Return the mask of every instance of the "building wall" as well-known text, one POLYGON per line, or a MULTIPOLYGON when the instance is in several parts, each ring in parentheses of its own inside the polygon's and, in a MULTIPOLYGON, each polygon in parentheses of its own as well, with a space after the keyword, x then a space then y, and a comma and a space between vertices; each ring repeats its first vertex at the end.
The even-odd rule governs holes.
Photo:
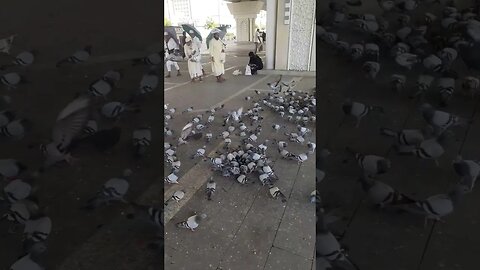
POLYGON ((314 45, 313 31, 314 27, 315 11, 315 1, 311 0, 291 0, 290 25, 290 42, 288 57, 288 70, 309 71, 310 69, 312 48, 314 45))

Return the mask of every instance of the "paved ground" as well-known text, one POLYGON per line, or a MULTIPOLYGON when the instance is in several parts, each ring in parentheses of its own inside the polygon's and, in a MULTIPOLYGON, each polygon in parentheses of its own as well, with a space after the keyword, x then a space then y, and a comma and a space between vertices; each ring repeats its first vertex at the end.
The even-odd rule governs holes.
MULTIPOLYGON (((407 214, 387 213, 376 210, 364 200, 364 194, 356 180, 360 171, 353 161, 344 162, 347 156, 344 150, 345 146, 349 146, 359 151, 386 156, 392 161, 392 170, 380 179, 415 198, 424 198, 431 195, 447 192, 459 179, 455 174, 450 162, 459 154, 468 159, 477 159, 479 154, 478 136, 480 131, 478 105, 478 100, 460 95, 456 96, 446 110, 464 117, 473 117, 474 121, 468 128, 454 128, 456 138, 439 161, 441 166, 436 167, 434 162, 420 161, 412 157, 397 156, 391 149, 392 140, 379 135, 379 127, 383 126, 395 129, 410 128, 420 128, 424 125, 421 116, 416 109, 419 104, 407 98, 408 94, 413 91, 418 70, 413 70, 407 73, 391 65, 383 65, 376 82, 367 81, 359 72, 361 63, 350 63, 333 54, 324 45, 319 45, 317 52, 320 58, 317 75, 318 84, 321 90, 319 94, 319 114, 317 144, 329 148, 333 154, 327 163, 327 176, 320 186, 321 197, 330 208, 339 208, 339 213, 344 219, 334 225, 334 231, 346 233, 342 243, 348 247, 351 258, 359 265, 360 269, 379 270, 420 270, 457 269, 470 270, 477 269, 476 255, 480 251, 477 244, 480 238, 477 230, 479 215, 474 206, 480 203, 477 190, 466 196, 454 213, 445 219, 447 223, 431 223, 427 228, 423 228, 423 218, 407 214), (381 105, 386 109, 385 115, 373 116, 365 118, 358 129, 354 128, 354 123, 348 119, 344 119, 340 106, 346 97, 370 104, 381 105), (408 76, 407 89, 403 94, 396 94, 389 90, 388 81, 392 72, 402 72, 408 76)), ((454 68, 463 75, 478 75, 478 72, 468 73, 460 60, 454 68)), ((365 7, 357 11, 377 14, 378 9, 365 7)), ((435 104, 435 92, 426 99, 435 104)), ((340 39, 353 37, 341 32, 340 39)))
MULTIPOLYGON (((288 198, 287 203, 271 199, 267 188, 260 185, 256 179, 252 179, 250 184, 242 186, 232 179, 227 179, 209 170, 208 163, 188 158, 205 143, 202 141, 179 147, 177 152, 182 162, 178 185, 165 184, 165 200, 176 190, 183 189, 187 194, 180 209, 174 202, 165 207, 165 215, 171 217, 165 228, 165 269, 311 269, 314 250, 314 206, 308 202, 309 194, 314 190, 314 159, 310 159, 300 166, 294 161, 278 159, 275 147, 270 144, 267 153, 275 162, 273 168, 280 178, 278 186, 288 198), (190 216, 193 211, 206 213, 208 217, 195 232, 177 229, 174 224, 190 216), (212 201, 207 201, 205 195, 205 184, 211 174, 217 183, 217 190, 212 201)), ((266 95, 268 87, 266 83, 274 80, 277 76, 232 76, 231 74, 239 65, 241 72, 248 59, 247 55, 249 48, 241 48, 235 52, 227 51, 226 77, 227 81, 221 84, 216 83, 214 77, 208 77, 203 83, 183 84, 189 79, 184 76, 165 80, 165 102, 180 111, 189 106, 194 106, 194 112, 176 115, 169 123, 177 131, 195 115, 220 104, 225 104, 225 111, 217 113, 213 131, 214 135, 222 131, 221 119, 228 110, 236 109, 242 106, 246 109, 252 106, 252 101, 246 101, 245 96, 258 97, 253 90, 260 90, 261 95, 266 95)), ((284 138, 283 132, 275 133, 271 131, 271 125, 276 122, 282 124, 283 120, 269 112, 265 112, 262 134, 257 141, 262 142, 267 138, 284 138)), ((308 90, 315 86, 314 78, 295 78, 300 80, 296 88, 308 90)), ((306 147, 291 143, 289 150, 295 153, 306 151, 306 147)), ((218 147, 220 140, 213 140, 207 147, 207 153, 214 152, 218 147)), ((290 124, 285 132, 296 127, 290 124)), ((204 70, 211 72, 209 63, 204 70)), ((177 140, 173 138, 165 137, 166 141, 177 140)), ((316 134, 312 134, 308 139, 314 139, 316 134)), ((287 82, 292 77, 284 77, 287 82)), ((166 166, 165 175, 169 174, 166 166)))

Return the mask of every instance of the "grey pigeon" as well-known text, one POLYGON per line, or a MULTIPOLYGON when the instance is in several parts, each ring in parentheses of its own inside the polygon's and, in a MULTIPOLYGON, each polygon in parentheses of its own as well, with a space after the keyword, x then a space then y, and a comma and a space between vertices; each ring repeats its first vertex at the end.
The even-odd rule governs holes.
POLYGON ((364 175, 368 177, 375 177, 379 175, 385 174, 390 168, 391 164, 390 160, 384 157, 379 156, 375 155, 367 155, 353 151, 350 147, 346 147, 347 152, 353 155, 359 166, 363 171, 364 175))
POLYGON ((201 215, 196 214, 192 216, 190 216, 187 220, 177 223, 176 225, 178 228, 189 229, 192 231, 196 231, 194 230, 197 229, 202 220, 203 220, 208 216, 205 214, 199 214, 201 215))
POLYGON ((480 161, 476 160, 465 160, 460 156, 459 156, 454 160, 453 165, 453 167, 456 173, 461 177, 462 177, 462 183, 469 187, 471 189, 469 190, 473 190, 475 183, 477 179, 480 174, 480 161))
POLYGON ((363 190, 367 193, 369 199, 373 204, 377 205, 382 208, 388 206, 397 204, 410 203, 415 202, 415 200, 410 198, 404 194, 396 190, 389 185, 383 182, 368 179, 367 177, 360 177, 359 180, 362 185, 363 190))
POLYGON ((425 227, 427 224, 429 219, 433 219, 440 222, 442 218, 452 213, 460 201, 464 194, 466 194, 470 189, 466 186, 462 184, 458 184, 452 191, 447 194, 442 194, 434 195, 423 200, 417 201, 414 203, 402 204, 396 205, 407 211, 416 214, 425 215, 425 227))

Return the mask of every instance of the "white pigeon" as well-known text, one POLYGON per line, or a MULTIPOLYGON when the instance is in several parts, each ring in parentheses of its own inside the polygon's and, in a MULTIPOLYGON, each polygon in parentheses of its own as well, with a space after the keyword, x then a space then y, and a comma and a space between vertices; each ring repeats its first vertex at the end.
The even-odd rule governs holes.
POLYGON ((166 206, 172 201, 178 202, 179 201, 184 198, 185 194, 186 193, 182 190, 178 190, 176 191, 175 191, 171 198, 170 198, 166 201, 165 201, 164 205, 166 206))

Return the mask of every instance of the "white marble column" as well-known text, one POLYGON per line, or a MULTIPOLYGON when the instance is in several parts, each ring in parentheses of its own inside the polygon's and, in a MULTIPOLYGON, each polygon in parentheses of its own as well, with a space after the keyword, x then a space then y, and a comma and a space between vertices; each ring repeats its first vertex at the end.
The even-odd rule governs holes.
POLYGON ((288 66, 288 70, 308 71, 310 64, 310 58, 312 54, 312 46, 315 46, 315 39, 313 35, 316 3, 316 1, 308 0, 291 0, 290 36, 289 41, 288 66))
POLYGON ((265 43, 266 49, 266 69, 274 69, 275 65, 275 57, 276 35, 276 31, 277 17, 276 19, 277 11, 277 0, 267 0, 266 5, 267 12, 266 23, 266 45, 265 43))
POLYGON ((227 8, 228 6, 230 12, 234 17, 236 21, 236 25, 237 31, 236 35, 237 37, 237 41, 246 42, 253 41, 253 35, 255 30, 255 20, 257 15, 263 7, 263 1, 247 1, 245 2, 241 2, 227 3, 227 8))

